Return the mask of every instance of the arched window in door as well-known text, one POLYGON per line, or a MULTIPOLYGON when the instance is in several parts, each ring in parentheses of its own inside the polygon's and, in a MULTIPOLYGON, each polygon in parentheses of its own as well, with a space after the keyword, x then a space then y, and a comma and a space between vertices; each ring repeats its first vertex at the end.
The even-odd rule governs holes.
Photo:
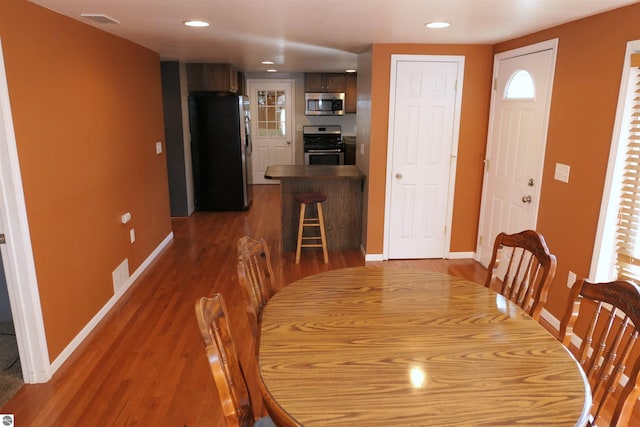
POLYGON ((506 99, 523 100, 535 98, 535 87, 533 79, 529 72, 521 69, 512 74, 506 86, 504 98, 506 99))

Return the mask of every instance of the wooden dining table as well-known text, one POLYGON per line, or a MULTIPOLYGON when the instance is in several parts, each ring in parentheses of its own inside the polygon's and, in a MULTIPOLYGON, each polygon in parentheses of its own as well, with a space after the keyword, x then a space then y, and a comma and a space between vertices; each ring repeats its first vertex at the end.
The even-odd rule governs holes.
POLYGON ((259 372, 270 395, 294 419, 302 426, 522 426, 585 426, 591 401, 588 383, 574 358, 552 335, 509 300, 479 284, 441 273, 375 266, 331 270, 293 282, 274 295, 263 310, 259 354, 259 372))

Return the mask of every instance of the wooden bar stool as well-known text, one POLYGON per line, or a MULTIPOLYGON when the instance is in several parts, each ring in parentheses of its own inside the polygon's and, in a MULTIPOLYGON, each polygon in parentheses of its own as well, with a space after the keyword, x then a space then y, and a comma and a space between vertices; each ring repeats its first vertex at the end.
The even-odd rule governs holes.
POLYGON ((328 256, 326 239, 322 207, 322 202, 326 201, 326 195, 319 192, 307 192, 303 193, 297 193, 295 196, 296 201, 300 204, 300 212, 296 253, 296 265, 300 260, 301 247, 321 247, 323 251, 324 262, 328 264, 328 256), (320 231, 320 236, 303 236, 305 227, 318 227, 320 231), (305 217, 306 213, 306 206, 309 204, 315 204, 317 211, 317 217, 305 217), (313 243, 303 243, 305 242, 315 242, 313 243))

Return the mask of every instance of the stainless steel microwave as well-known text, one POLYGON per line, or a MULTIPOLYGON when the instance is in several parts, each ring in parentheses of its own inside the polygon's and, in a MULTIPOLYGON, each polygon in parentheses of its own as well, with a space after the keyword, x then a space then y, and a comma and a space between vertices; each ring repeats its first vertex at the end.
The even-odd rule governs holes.
POLYGON ((343 115, 344 113, 345 93, 321 93, 307 92, 305 95, 305 115, 343 115))

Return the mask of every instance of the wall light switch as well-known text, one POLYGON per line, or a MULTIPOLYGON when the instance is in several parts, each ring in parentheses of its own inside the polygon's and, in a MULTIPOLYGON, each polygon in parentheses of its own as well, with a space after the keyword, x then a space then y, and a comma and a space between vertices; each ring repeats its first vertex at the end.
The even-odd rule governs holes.
POLYGON ((128 212, 127 212, 122 215, 121 216, 121 223, 124 224, 128 223, 131 219, 131 214, 128 212))
POLYGON ((159 141, 155 143, 156 147, 156 154, 161 154, 163 149, 162 148, 162 143, 163 142, 159 141))
POLYGON ((135 233, 134 229, 130 229, 130 242, 133 243, 134 243, 136 239, 135 234, 135 233))
POLYGON ((559 181, 567 183, 569 182, 570 166, 564 164, 556 163, 554 178, 559 181))
POLYGON ((364 143, 360 143, 360 154, 363 155, 365 154, 365 147, 364 143))

